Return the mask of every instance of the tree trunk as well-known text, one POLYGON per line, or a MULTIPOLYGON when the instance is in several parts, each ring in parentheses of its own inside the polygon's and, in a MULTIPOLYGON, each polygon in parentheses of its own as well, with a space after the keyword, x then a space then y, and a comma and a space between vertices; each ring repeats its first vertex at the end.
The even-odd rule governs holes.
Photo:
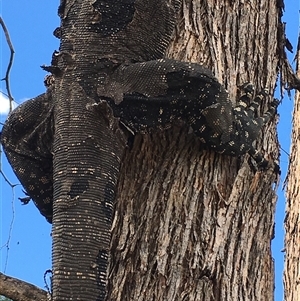
MULTIPOLYGON (((300 123, 300 94, 298 90, 295 94, 295 102, 293 116, 292 139, 291 150, 288 173, 286 195, 287 200, 285 224, 285 229, 286 233, 285 240, 285 266, 284 275, 285 297, 285 301, 300 301, 300 272, 299 270, 300 260, 299 256, 300 252, 300 231, 299 227, 300 205, 299 201, 300 173, 300 160, 299 155, 300 143, 299 139, 300 123)), ((296 68, 298 77, 300 78, 300 37, 299 35, 296 59, 297 64, 296 68)))
MULTIPOLYGON (((274 280, 274 269, 271 254, 276 196, 275 185, 278 181, 278 174, 271 168, 265 171, 257 171, 250 167, 248 154, 241 158, 233 158, 208 151, 187 129, 179 125, 166 132, 156 132, 150 135, 136 135, 132 149, 127 151, 122 161, 113 231, 112 258, 110 267, 109 300, 169 300, 273 300, 274 280)), ((239 93, 237 87, 247 81, 254 83, 257 91, 264 87, 269 88, 271 101, 278 69, 284 59, 279 54, 283 51, 279 33, 281 12, 274 1, 253 1, 249 2, 208 0, 204 1, 184 0, 175 37, 167 52, 169 57, 187 61, 198 62, 212 69, 217 77, 228 89, 233 102, 239 93)), ((278 159, 278 144, 274 121, 264 128, 257 144, 267 158, 272 161, 278 159)))

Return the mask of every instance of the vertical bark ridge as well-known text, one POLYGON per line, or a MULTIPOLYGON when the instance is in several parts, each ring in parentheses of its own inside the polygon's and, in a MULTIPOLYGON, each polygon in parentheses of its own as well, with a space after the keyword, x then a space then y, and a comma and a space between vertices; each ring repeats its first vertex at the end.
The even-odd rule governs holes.
POLYGON ((275 82, 270 79, 276 78, 277 72, 277 41, 279 14, 279 9, 273 1, 269 0, 263 2, 258 0, 249 2, 241 1, 231 1, 225 2, 221 0, 212 0, 198 1, 184 0, 181 13, 182 15, 182 21, 179 25, 177 34, 169 50, 168 55, 186 61, 198 62, 206 66, 211 67, 216 76, 227 88, 232 99, 235 99, 237 92, 237 87, 247 81, 251 81, 258 89, 271 86, 273 89, 275 82), (261 75, 268 70, 268 77, 263 78, 261 75))

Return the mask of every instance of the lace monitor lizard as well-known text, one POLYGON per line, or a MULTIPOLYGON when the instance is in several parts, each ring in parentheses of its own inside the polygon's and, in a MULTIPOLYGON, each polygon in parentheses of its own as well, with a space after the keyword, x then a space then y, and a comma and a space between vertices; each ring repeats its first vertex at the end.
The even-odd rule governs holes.
MULTIPOLYGON (((253 100, 253 86, 249 82, 242 87, 243 93, 237 105, 233 106, 228 97, 226 90, 218 82, 209 70, 198 64, 185 63, 171 60, 162 59, 155 61, 150 61, 144 64, 150 84, 149 88, 141 86, 135 87, 138 82, 132 82, 132 93, 125 94, 122 100, 117 105, 109 96, 101 99, 107 101, 113 110, 114 114, 132 133, 146 133, 156 128, 163 129, 168 128, 179 119, 192 127, 194 133, 205 146, 220 153, 232 156, 239 156, 249 153, 257 163, 259 167, 266 167, 268 162, 252 144, 258 136, 260 129, 275 115, 277 104, 276 99, 272 102, 269 110, 262 117, 254 117, 261 102, 267 95, 267 90, 262 90, 253 100), (164 66, 164 72, 155 77, 147 68, 148 63, 150 69, 156 69, 157 65, 164 66), (150 92, 152 84, 160 86, 161 91, 154 95, 150 92), (166 82, 160 81, 160 77, 165 77, 166 82)), ((53 184, 52 179, 52 147, 53 107, 51 93, 47 92, 22 104, 11 113, 2 131, 1 141, 10 163, 28 194, 32 198, 40 212, 51 223, 52 215, 53 184)), ((136 66, 137 79, 141 74, 143 69, 136 66)), ((125 77, 121 68, 121 80, 125 77)), ((120 84, 112 81, 112 87, 120 84)), ((146 82, 143 78, 142 85, 146 82)))
MULTIPOLYGON (((106 273, 108 260, 109 242, 114 194, 119 168, 119 157, 113 157, 116 152, 115 146, 120 144, 109 143, 105 134, 101 134, 105 145, 102 149, 93 140, 93 130, 89 132, 91 126, 96 132, 98 121, 91 118, 98 115, 101 128, 105 123, 103 113, 97 115, 96 111, 106 105, 115 117, 134 133, 145 132, 155 128, 165 129, 178 120, 182 120, 191 127, 204 145, 218 152, 233 156, 240 156, 248 152, 260 166, 266 166, 267 162, 252 144, 261 128, 275 114, 277 102, 272 103, 269 110, 261 117, 255 117, 255 111, 267 92, 262 90, 251 103, 253 88, 251 84, 247 84, 243 87, 244 93, 236 107, 230 99, 226 91, 209 70, 201 65, 166 59, 164 55, 174 29, 178 7, 182 4, 180 0, 156 0, 148 1, 138 0, 66 1, 62 0, 59 9, 62 25, 54 32, 61 41, 60 50, 54 53, 51 66, 44 68, 52 73, 55 80, 45 93, 22 104, 11 113, 2 129, 1 140, 6 156, 20 181, 42 215, 50 222, 64 209, 68 217, 69 207, 60 208, 58 204, 70 201, 70 208, 91 193, 89 207, 83 209, 92 215, 100 208, 103 212, 99 213, 105 222, 100 231, 102 251, 97 244, 94 250, 89 250, 91 256, 97 257, 97 287, 88 289, 89 299, 104 300, 106 290, 106 273), (77 163, 72 163, 71 159, 79 154, 85 154, 86 148, 90 148, 91 152, 83 167, 77 163), (104 155, 100 169, 91 161, 101 149, 104 155), (93 202, 98 206, 97 197, 102 200, 100 206, 94 209, 93 202), (76 92, 81 94, 74 103, 76 92)), ((54 271, 53 286, 55 291, 56 278, 66 276, 57 254, 68 253, 64 246, 56 253, 57 241, 61 239, 57 224, 64 223, 76 228, 77 221, 71 224, 56 217, 56 224, 53 229, 54 271)), ((75 209, 74 213, 70 210, 71 221, 79 217, 75 209)), ((66 287, 61 289, 58 293, 71 294, 66 287)), ((68 275, 73 274, 74 266, 69 270, 68 275)), ((60 295, 56 298, 60 300, 65 300, 60 295)), ((90 265, 85 268, 90 273, 90 265)))

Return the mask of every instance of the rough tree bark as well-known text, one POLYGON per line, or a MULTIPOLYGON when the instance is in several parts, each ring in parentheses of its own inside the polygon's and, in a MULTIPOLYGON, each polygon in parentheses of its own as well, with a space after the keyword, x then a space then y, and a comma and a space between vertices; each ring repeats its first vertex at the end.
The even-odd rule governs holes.
MULTIPOLYGON (((189 133, 187 128, 175 127, 168 132, 136 137, 132 149, 125 154, 122 163, 113 233, 112 252, 113 256, 110 269, 109 300, 198 300, 273 300, 274 272, 270 243, 273 236, 274 213, 276 200, 275 183, 278 183, 278 174, 271 169, 263 172, 254 171, 248 163, 248 156, 241 158, 231 158, 208 151, 189 133)), ((238 93, 237 86, 247 81, 253 82, 257 88, 267 87, 272 95, 275 85, 278 67, 284 69, 285 74, 289 74, 283 48, 281 16, 281 8, 276 6, 276 1, 262 1, 184 0, 175 39, 168 50, 168 56, 181 60, 199 62, 212 69, 217 77, 227 88, 234 101, 238 93)), ((265 127, 257 145, 271 161, 278 159, 278 143, 274 122, 265 127)))
MULTIPOLYGON (((300 230, 299 226, 300 220, 299 221, 300 213, 299 191, 300 183, 300 160, 299 156, 300 144, 299 136, 300 126, 300 94, 298 90, 295 95, 295 100, 293 116, 292 137, 291 151, 289 165, 286 194, 287 202, 286 208, 285 229, 286 233, 285 240, 285 268, 284 275, 285 297, 285 301, 300 301, 300 256, 299 258, 300 250, 300 230)), ((300 37, 299 35, 296 57, 297 66, 296 67, 298 77, 300 77, 300 37)))

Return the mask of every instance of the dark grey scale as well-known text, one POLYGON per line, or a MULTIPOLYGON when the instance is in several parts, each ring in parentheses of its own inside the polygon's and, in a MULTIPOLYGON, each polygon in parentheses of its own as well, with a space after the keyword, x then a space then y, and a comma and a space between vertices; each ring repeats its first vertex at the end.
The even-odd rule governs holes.
POLYGON ((94 1, 93 6, 94 10, 99 13, 99 17, 95 16, 91 26, 92 26, 94 30, 100 32, 103 37, 109 36, 113 34, 117 33, 123 29, 132 21, 135 10, 134 5, 135 0, 119 0, 119 4, 112 1, 106 0, 101 1, 94 1))
POLYGON ((110 206, 110 202, 109 200, 114 198, 115 196, 115 189, 114 185, 110 182, 108 182, 105 187, 104 192, 104 199, 102 203, 102 209, 106 216, 107 217, 106 222, 108 222, 112 219, 113 215, 113 208, 114 207, 110 206))
POLYGON ((153 129, 164 129, 169 128, 174 121, 179 119, 178 114, 180 110, 176 109, 177 105, 177 101, 176 103, 170 106, 170 100, 165 97, 151 97, 151 102, 148 97, 137 94, 132 94, 126 95, 120 105, 112 105, 114 108, 114 112, 115 116, 120 118, 122 122, 134 132, 140 132, 144 133, 148 132, 153 129))

